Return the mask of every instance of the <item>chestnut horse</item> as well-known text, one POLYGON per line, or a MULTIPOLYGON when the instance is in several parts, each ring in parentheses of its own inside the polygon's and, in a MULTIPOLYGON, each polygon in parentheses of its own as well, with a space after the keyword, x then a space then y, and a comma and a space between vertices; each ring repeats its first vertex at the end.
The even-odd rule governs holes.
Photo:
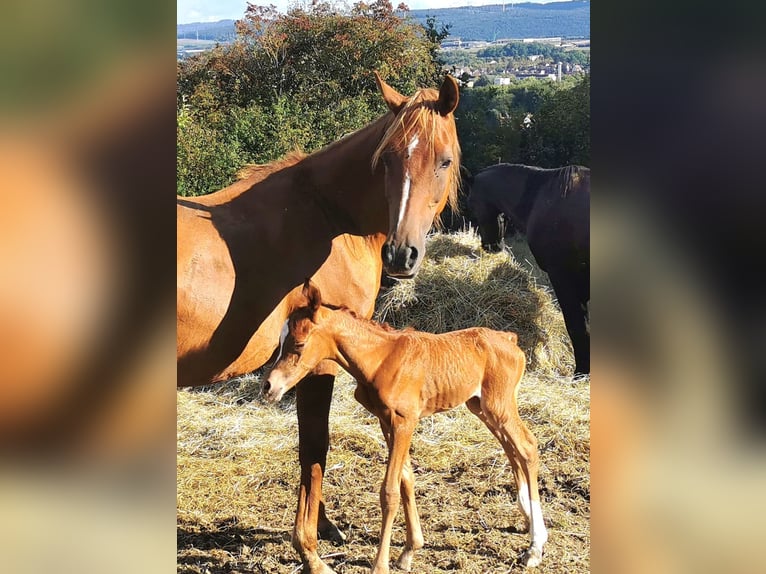
POLYGON ((553 169, 546 169, 518 164, 498 164, 485 169, 474 176, 468 203, 472 218, 478 228, 483 249, 490 251, 500 251, 503 245, 503 230, 497 216, 502 213, 511 229, 525 233, 531 251, 540 268, 548 274, 559 303, 574 350, 576 375, 589 373, 590 343, 588 327, 589 275, 590 168, 574 165, 553 169))
MULTIPOLYGON (((459 150, 453 113, 460 97, 456 81, 448 75, 439 90, 421 89, 408 99, 387 84, 375 73, 377 84, 390 113, 308 157, 295 154, 277 163, 246 169, 247 177, 208 197, 178 199, 177 319, 178 385, 198 385, 225 380, 261 368, 276 351, 286 318, 302 302, 301 289, 305 276, 312 277, 331 303, 347 306, 366 318, 372 314, 383 268, 390 277, 414 277, 424 257, 426 233, 447 202, 454 202, 459 178, 459 150)), ((322 480, 329 443, 328 418, 336 365, 325 361, 306 374, 311 380, 297 388, 301 478, 292 543, 303 559, 304 572, 327 574, 333 572, 317 555, 317 534, 337 540, 344 537, 326 516, 322 498, 322 480)))
POLYGON ((302 293, 308 304, 290 314, 288 337, 263 389, 268 400, 277 401, 317 365, 328 359, 336 362, 358 380, 355 399, 379 419, 389 450, 388 464, 380 493, 383 518, 378 551, 371 574, 388 574, 392 523, 402 499, 405 511, 406 533, 405 548, 397 563, 399 568, 410 571, 414 551, 423 547, 424 541, 414 499, 414 478, 409 457, 412 434, 420 418, 465 404, 489 429, 501 444, 511 464, 518 489, 518 503, 529 525, 532 544, 521 559, 528 567, 540 564, 547 534, 542 515, 537 483, 539 462, 536 439, 518 416, 517 391, 525 366, 525 355, 518 346, 516 333, 494 331, 484 328, 472 328, 437 335, 410 330, 398 331, 359 317, 347 309, 323 306, 319 289, 307 280, 302 293))

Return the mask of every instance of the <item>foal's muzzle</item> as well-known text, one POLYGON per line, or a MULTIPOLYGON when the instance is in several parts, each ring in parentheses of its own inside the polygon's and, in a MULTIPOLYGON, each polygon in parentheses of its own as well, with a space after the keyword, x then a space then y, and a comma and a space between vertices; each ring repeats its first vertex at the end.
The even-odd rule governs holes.
POLYGON ((281 385, 277 384, 272 384, 271 380, 267 379, 263 384, 262 390, 262 394, 265 400, 269 402, 275 402, 279 401, 282 397, 284 393, 284 389, 281 385))
POLYGON ((397 247, 390 241, 383 246, 381 255, 385 271, 389 275, 393 277, 402 277, 406 278, 414 276, 420 261, 420 253, 416 247, 408 245, 404 245, 397 247))

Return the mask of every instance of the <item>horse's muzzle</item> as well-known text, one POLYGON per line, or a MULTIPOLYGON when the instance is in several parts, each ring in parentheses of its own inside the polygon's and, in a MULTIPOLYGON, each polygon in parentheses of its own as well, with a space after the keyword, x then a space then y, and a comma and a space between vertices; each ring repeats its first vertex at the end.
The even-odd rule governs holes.
POLYGON ((493 253, 497 253, 503 250, 505 244, 501 241, 493 243, 482 244, 482 247, 485 251, 493 253))
POLYGON ((265 400, 269 402, 278 402, 282 397, 284 393, 284 388, 280 385, 274 385, 271 381, 267 379, 263 384, 262 390, 262 394, 265 400))
POLYGON ((381 254, 384 267, 387 274, 393 277, 406 278, 414 276, 420 261, 420 254, 417 248, 413 246, 405 245, 397 247, 390 242, 383 245, 381 254))

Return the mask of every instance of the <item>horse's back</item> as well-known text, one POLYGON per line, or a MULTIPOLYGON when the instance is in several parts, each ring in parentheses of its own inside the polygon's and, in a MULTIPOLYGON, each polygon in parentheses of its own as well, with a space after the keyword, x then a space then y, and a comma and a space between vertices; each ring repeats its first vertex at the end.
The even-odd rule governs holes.
POLYGON ((590 169, 579 166, 569 166, 565 183, 554 177, 541 186, 527 224, 527 240, 538 263, 543 270, 549 271, 552 266, 564 266, 577 270, 589 265, 590 235, 590 169))

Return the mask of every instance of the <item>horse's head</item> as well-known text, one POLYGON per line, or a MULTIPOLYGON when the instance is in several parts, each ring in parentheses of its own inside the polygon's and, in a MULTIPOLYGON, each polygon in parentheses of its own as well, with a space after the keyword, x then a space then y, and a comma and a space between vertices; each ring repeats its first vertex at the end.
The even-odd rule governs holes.
POLYGON ((281 399, 286 392, 315 369, 320 362, 334 356, 334 342, 321 328, 322 321, 332 310, 321 307, 321 295, 319 289, 307 279, 303 288, 303 294, 307 303, 291 313, 283 329, 280 339, 280 353, 264 384, 263 392, 267 400, 275 402, 281 399))
POLYGON ((500 216, 500 210, 493 206, 482 197, 480 193, 471 193, 468 202, 468 207, 471 215, 470 220, 477 228, 480 236, 482 248, 486 251, 494 253, 501 251, 504 247, 504 238, 505 226, 503 221, 500 216))
POLYGON ((460 179, 460 152, 453 113, 459 100, 458 84, 451 76, 446 76, 439 91, 428 89, 420 90, 409 99, 388 86, 376 72, 375 76, 384 100, 394 116, 373 157, 373 169, 382 163, 385 171, 385 190, 389 211, 389 227, 387 239, 382 249, 382 260, 387 274, 396 277, 413 277, 418 270, 425 252, 425 237, 435 219, 449 201, 453 209, 457 209, 457 190, 460 179))

